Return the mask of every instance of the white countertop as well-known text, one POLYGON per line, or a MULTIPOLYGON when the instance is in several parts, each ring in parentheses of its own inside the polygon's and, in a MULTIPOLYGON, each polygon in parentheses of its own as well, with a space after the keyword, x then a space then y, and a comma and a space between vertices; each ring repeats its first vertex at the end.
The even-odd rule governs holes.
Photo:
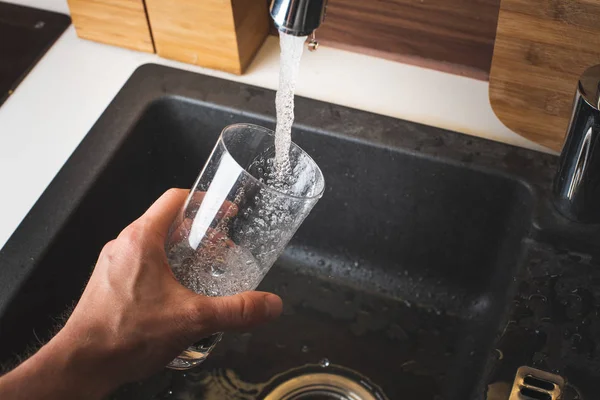
MULTIPOLYGON (((126 50, 79 39, 72 25, 41 60, 0 109, 0 185, 2 196, 0 206, 0 249, 70 155, 135 69, 144 63, 158 63, 272 89, 276 88, 278 77, 278 40, 272 36, 268 39, 247 73, 241 77, 162 59, 155 55, 126 50)), ((307 97, 470 134, 538 150, 549 151, 509 130, 495 116, 489 103, 487 82, 472 79, 321 46, 316 53, 305 52, 302 62, 297 94, 307 97)), ((1 0, 10 2, 69 14, 66 0, 1 0)))

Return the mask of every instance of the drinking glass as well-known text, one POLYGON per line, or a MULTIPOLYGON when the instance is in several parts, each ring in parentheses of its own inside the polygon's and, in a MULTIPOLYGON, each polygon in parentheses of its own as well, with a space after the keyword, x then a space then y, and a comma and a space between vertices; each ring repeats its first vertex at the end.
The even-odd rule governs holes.
MULTIPOLYGON (((317 164, 299 147, 292 142, 289 153, 289 163, 285 168, 277 167, 275 160, 275 138, 273 132, 266 128, 249 124, 235 124, 227 127, 223 130, 212 153, 190 192, 184 205, 171 226, 165 246, 170 266, 180 283, 197 293, 209 296, 227 296, 255 289, 268 271, 324 191, 324 178, 317 164)), ((191 368, 202 362, 221 338, 222 333, 217 333, 191 346, 169 364, 169 368, 182 370, 191 368)))

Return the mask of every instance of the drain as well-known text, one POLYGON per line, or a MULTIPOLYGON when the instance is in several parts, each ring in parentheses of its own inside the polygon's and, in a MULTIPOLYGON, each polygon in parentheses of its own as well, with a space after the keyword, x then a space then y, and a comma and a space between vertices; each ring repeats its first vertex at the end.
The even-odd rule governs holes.
POLYGON ((540 370, 529 367, 521 366, 517 371, 509 400, 556 400, 560 398, 565 382, 561 376, 553 374, 540 370))
POLYGON ((289 371, 278 376, 269 383, 258 398, 264 400, 387 400, 387 398, 379 388, 363 376, 354 371, 339 366, 329 365, 325 371, 322 363, 318 365, 311 365, 289 371))
POLYGON ((293 378, 277 386, 272 392, 265 396, 265 400, 326 400, 330 399, 335 400, 378 400, 375 396, 360 384, 342 376, 326 373, 315 373, 313 374, 308 374, 293 378))

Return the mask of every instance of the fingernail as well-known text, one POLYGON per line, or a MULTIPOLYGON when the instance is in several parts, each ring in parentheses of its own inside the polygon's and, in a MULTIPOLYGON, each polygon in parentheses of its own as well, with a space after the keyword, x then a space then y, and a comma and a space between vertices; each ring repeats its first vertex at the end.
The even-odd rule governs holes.
POLYGON ((278 296, 271 294, 266 294, 264 299, 266 306, 266 313, 269 318, 274 318, 280 315, 282 311, 282 301, 278 296))

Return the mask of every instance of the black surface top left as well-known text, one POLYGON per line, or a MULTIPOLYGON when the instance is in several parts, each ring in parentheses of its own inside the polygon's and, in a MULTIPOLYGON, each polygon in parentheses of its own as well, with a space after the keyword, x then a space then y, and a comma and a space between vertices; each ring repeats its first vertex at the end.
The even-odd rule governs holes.
POLYGON ((71 23, 70 18, 66 15, 33 8, 0 2, 0 105, 6 100, 37 62, 46 52, 71 23))

